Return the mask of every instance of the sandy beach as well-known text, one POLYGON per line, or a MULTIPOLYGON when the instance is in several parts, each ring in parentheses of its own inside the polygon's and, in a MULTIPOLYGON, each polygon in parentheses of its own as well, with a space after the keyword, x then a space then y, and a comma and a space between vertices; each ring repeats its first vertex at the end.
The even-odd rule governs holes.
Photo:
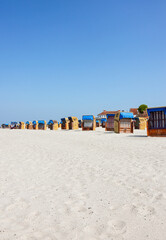
POLYGON ((94 132, 82 132, 81 130, 69 131, 62 130, 54 131, 16 130, 0 130, 0 240, 98 240, 166 240, 166 138, 154 138, 146 137, 146 131, 135 130, 135 134, 117 134, 110 132, 106 132, 101 127, 94 132))

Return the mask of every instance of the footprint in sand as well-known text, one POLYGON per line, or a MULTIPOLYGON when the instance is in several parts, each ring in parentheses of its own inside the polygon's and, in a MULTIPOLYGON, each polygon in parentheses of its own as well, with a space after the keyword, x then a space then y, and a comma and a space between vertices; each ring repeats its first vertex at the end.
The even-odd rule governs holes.
POLYGON ((163 193, 157 193, 157 194, 153 196, 152 201, 153 203, 158 202, 164 198, 164 197, 163 193))
POLYGON ((34 212, 30 212, 25 218, 25 221, 31 222, 39 219, 39 218, 41 214, 39 211, 32 211, 34 212))
POLYGON ((148 193, 143 189, 134 189, 133 191, 133 195, 137 197, 150 197, 150 194, 148 193))
POLYGON ((98 235, 98 229, 96 227, 90 226, 86 226, 81 233, 79 233, 76 239, 83 240, 99 240, 98 235))
POLYGON ((82 200, 77 200, 79 201, 66 201, 65 204, 66 211, 70 212, 69 213, 74 211, 75 212, 86 212, 87 210, 86 206, 86 202, 82 200))
POLYGON ((115 236, 124 235, 122 234, 126 233, 127 229, 126 223, 124 221, 118 220, 112 220, 114 221, 109 221, 107 226, 106 231, 109 237, 110 236, 115 236))
POLYGON ((121 206, 117 204, 113 205, 110 205, 109 209, 112 211, 114 211, 120 208, 121 206))
POLYGON ((16 209, 23 210, 27 209, 29 206, 27 202, 23 200, 18 201, 17 203, 17 201, 11 204, 10 204, 6 207, 6 211, 16 211, 16 209))
POLYGON ((148 206, 141 204, 143 205, 132 205, 131 210, 133 213, 140 215, 147 216, 151 216, 155 215, 156 211, 154 210, 156 209, 150 206, 148 206))

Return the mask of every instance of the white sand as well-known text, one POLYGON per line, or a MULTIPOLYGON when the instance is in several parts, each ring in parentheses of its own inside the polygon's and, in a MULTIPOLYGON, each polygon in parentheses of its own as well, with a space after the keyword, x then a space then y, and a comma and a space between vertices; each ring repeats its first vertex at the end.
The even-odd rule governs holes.
POLYGON ((0 240, 104 240, 166 240, 166 138, 149 138, 145 137, 146 132, 137 130, 134 135, 123 134, 119 135, 107 132, 100 128, 96 132, 66 131, 4 130, 0 129, 0 240))

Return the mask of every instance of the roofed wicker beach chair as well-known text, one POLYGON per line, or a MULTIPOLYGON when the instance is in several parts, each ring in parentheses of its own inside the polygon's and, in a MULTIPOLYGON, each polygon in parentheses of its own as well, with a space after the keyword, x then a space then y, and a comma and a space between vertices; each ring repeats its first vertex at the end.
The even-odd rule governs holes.
POLYGON ((146 129, 147 125, 147 120, 149 119, 142 117, 135 117, 134 120, 135 129, 144 130, 146 129))
POLYGON ((25 123, 23 122, 19 122, 18 127, 18 129, 25 129, 25 123))
POLYGON ((69 130, 69 119, 67 118, 62 118, 61 121, 61 129, 64 130, 69 130))
POLYGON ((27 121, 26 124, 25 128, 28 129, 33 129, 33 125, 31 121, 27 121))
POLYGON ((82 128, 82 120, 78 120, 78 127, 81 128, 82 128))
POLYGON ((162 107, 158 107, 148 108, 147 111, 149 118, 147 125, 147 135, 153 137, 166 137, 166 106, 162 107))
POLYGON ((83 120, 82 125, 82 129, 83 131, 88 130, 89 131, 90 130, 94 131, 96 127, 96 121, 94 116, 92 115, 83 115, 82 118, 82 122, 83 120))
POLYGON ((120 111, 110 111, 106 114, 106 118, 107 120, 105 126, 105 131, 114 131, 114 120, 115 114, 119 112, 120 111))
POLYGON ((45 120, 39 120, 38 123, 38 130, 46 130, 47 128, 47 124, 45 120))
POLYGON ((129 112, 119 112, 115 114, 114 121, 114 129, 115 133, 133 133, 133 120, 134 116, 133 113, 129 112))
POLYGON ((102 128, 105 128, 107 119, 106 118, 102 118, 101 120, 101 124, 102 128))
POLYGON ((76 117, 68 117, 69 121, 69 130, 77 130, 78 128, 78 118, 76 117))
POLYGON ((38 121, 34 121, 32 122, 33 128, 34 130, 38 130, 38 121))
POLYGON ((100 123, 99 120, 96 120, 96 127, 100 127, 100 123))
POLYGON ((49 129, 52 130, 58 130, 58 122, 55 120, 49 120, 49 122, 47 124, 49 129))
POLYGON ((18 123, 16 122, 11 122, 10 127, 10 129, 18 129, 18 123))
POLYGON ((2 124, 1 127, 3 129, 9 129, 10 128, 10 124, 2 124))

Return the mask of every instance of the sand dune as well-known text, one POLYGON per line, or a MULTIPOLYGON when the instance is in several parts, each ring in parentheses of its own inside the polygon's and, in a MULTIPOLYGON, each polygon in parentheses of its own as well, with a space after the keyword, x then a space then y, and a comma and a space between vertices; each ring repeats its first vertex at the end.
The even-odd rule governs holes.
POLYGON ((106 132, 100 128, 94 132, 70 131, 60 131, 8 130, 0 129, 0 240, 104 240, 166 240, 166 138, 148 138, 145 131, 135 131, 135 135, 127 134, 117 134, 106 132))

